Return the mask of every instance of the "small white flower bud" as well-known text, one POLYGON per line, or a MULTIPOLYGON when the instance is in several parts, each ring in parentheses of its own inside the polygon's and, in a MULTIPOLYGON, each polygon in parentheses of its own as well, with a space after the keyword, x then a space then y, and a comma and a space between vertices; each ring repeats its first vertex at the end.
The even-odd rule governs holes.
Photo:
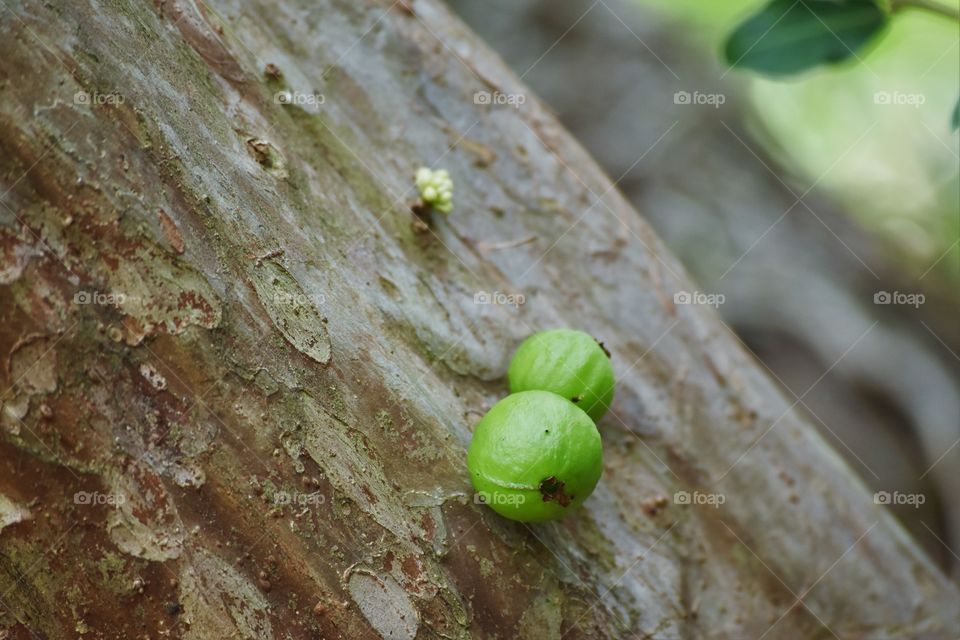
POLYGON ((452 210, 452 200, 453 184, 448 171, 443 169, 433 171, 426 167, 420 167, 415 174, 415 184, 424 203, 431 205, 437 210, 446 213, 452 210))

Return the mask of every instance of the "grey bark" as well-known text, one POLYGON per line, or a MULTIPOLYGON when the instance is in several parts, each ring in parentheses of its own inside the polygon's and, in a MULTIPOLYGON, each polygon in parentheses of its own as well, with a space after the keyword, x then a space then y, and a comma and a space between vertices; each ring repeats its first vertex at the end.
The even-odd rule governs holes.
MULTIPOLYGON (((960 576, 960 503, 952 497, 960 492, 960 340, 956 318, 960 313, 960 251, 934 248, 923 258, 906 259, 904 248, 912 243, 909 235, 886 242, 875 217, 871 224, 842 209, 822 187, 827 174, 807 175, 791 162, 796 154, 763 129, 763 115, 790 107, 779 103, 756 103, 748 98, 754 74, 724 67, 702 31, 633 0, 557 3, 546 0, 491 0, 485 3, 451 2, 458 12, 553 109, 563 124, 589 150, 691 274, 698 290, 724 296, 719 315, 772 373, 830 443, 872 490, 923 496, 924 504, 890 504, 891 510, 939 565, 960 576), (874 296, 881 291, 918 293, 925 301, 919 306, 875 304, 874 296), (723 96, 723 105, 675 104, 676 92, 723 96)), ((922 216, 945 224, 939 234, 947 245, 960 235, 960 176, 955 158, 927 170, 936 178, 942 209, 954 216, 922 216)), ((849 163, 881 134, 873 117, 866 114, 851 135, 852 146, 829 159, 838 169, 849 163)), ((944 138, 931 147, 929 157, 948 156, 956 141, 945 123, 931 134, 944 138)), ((851 86, 840 98, 869 102, 873 96, 851 86)), ((862 202, 858 215, 873 213, 871 203, 862 202)), ((813 129, 806 134, 823 139, 825 132, 813 129)), ((805 76, 787 82, 804 84, 805 76)))
POLYGON ((3 9, 0 78, 3 206, 0 210, 0 338, 3 432, 0 471, 0 628, 9 638, 450 638, 949 637, 960 624, 959 594, 776 387, 708 308, 673 306, 672 292, 692 288, 683 270, 585 152, 488 49, 439 3, 223 2, 15 4, 3 9), (472 502, 463 458, 473 423, 506 391, 503 376, 512 348, 534 329, 573 325, 602 338, 612 352, 619 379, 613 410, 598 424, 605 442, 605 477, 580 514, 558 523, 524 527, 472 502), (456 184, 455 211, 424 224, 411 213, 413 171, 434 164, 448 168, 456 184), (526 94, 523 109, 475 103, 475 91, 526 94), (673 503, 677 491, 723 494, 720 508, 673 503), (523 293, 521 307, 475 304, 475 293, 523 293), (279 105, 277 94, 319 96, 279 105))

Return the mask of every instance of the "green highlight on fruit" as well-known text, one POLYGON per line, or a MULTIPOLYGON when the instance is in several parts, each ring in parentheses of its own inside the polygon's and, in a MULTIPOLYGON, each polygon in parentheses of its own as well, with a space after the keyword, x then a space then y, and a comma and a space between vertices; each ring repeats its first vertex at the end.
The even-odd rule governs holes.
POLYGON ((585 332, 567 329, 556 329, 537 333, 524 340, 517 350, 511 362, 508 373, 509 384, 511 393, 532 390, 550 391, 574 403, 595 421, 605 414, 613 399, 615 383, 613 369, 608 355, 602 346, 591 336, 585 332))
POLYGON ((477 424, 467 456, 467 464, 478 502, 482 502, 504 517, 524 522, 537 522, 561 518, 579 506, 593 491, 602 474, 602 448, 600 435, 589 416, 568 400, 547 391, 526 391, 511 395, 495 404, 477 424))

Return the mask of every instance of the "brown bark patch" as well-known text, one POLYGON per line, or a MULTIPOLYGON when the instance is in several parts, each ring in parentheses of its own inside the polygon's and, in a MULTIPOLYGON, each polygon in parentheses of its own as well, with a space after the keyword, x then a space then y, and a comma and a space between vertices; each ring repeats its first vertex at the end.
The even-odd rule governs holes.
POLYGON ((185 252, 185 243, 175 223, 165 211, 161 209, 158 212, 159 225, 164 236, 171 247, 176 253, 181 254, 185 252))

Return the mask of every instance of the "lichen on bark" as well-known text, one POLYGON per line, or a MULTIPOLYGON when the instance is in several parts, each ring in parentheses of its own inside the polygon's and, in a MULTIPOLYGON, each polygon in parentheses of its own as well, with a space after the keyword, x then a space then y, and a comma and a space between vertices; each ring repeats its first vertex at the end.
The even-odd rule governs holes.
POLYGON ((680 268, 622 197, 563 233, 611 183, 532 95, 523 110, 493 110, 472 101, 478 88, 527 91, 438 1, 418 0, 409 12, 388 3, 234 1, 191 3, 75 2, 55 6, 30 0, 13 2, 0 25, 0 187, 0 385, 3 389, 0 494, 4 497, 0 535, 0 628, 14 637, 105 638, 167 633, 183 638, 443 637, 694 637, 718 628, 732 636, 759 635, 791 604, 790 593, 818 584, 777 632, 782 637, 811 637, 828 624, 842 631, 933 636, 957 625, 958 590, 920 553, 707 310, 666 308, 654 291, 689 288, 680 268), (599 427, 605 440, 605 478, 581 512, 560 523, 528 527, 503 520, 473 500, 463 460, 474 420, 502 395, 508 355, 534 329, 567 324, 601 336, 619 361, 638 363, 619 383, 617 401, 599 427), (442 158, 457 183, 457 211, 424 232, 408 208, 413 170, 442 158), (644 511, 645 500, 716 483, 729 497, 722 511, 674 506, 644 511), (323 107, 303 110, 274 102, 275 81, 263 75, 268 62, 281 71, 289 89, 324 94, 323 107), (477 306, 477 291, 524 290, 527 302, 521 307, 477 306), (479 243, 537 237, 504 251, 482 252, 479 243), (589 265, 576 259, 585 245, 613 257, 589 265), (744 426, 733 409, 746 406, 757 418, 744 426), (785 468, 797 482, 789 489, 777 478, 785 468), (788 499, 802 485, 809 488, 798 505, 788 499), (77 93, 114 99, 77 101, 77 93))

